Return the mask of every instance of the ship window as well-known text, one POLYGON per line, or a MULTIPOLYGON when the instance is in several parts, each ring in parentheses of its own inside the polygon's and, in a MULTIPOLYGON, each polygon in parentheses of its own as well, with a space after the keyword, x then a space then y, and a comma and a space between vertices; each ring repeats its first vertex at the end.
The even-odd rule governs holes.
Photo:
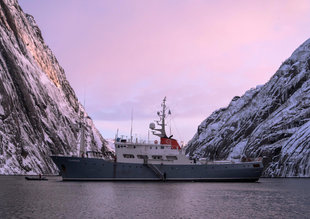
POLYGON ((148 159, 148 156, 146 155, 137 155, 137 158, 142 159, 148 159))
POLYGON ((136 146, 133 147, 136 148, 136 146))
POLYGON ((152 147, 149 148, 152 149, 152 147))
POLYGON ((177 160, 177 157, 175 156, 166 156, 167 160, 177 160))
POLYGON ((161 149, 164 149, 164 146, 161 146, 161 149))
POLYGON ((124 158, 134 158, 134 155, 132 154, 123 154, 124 158))
POLYGON ((157 150, 157 147, 156 148, 157 150))
POLYGON ((160 155, 153 155, 152 158, 155 159, 162 159, 162 156, 160 155))
POLYGON ((119 148, 120 148, 119 144, 118 147, 119 148))

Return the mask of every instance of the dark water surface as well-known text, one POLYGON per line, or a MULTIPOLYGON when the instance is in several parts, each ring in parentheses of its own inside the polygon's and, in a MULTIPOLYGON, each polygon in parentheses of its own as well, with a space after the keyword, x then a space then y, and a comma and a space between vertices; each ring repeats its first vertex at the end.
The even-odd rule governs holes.
POLYGON ((0 218, 310 218, 310 179, 260 179, 259 183, 194 183, 182 182, 177 183, 147 182, 62 182, 60 177, 49 177, 49 181, 27 181, 21 176, 0 176, 0 218))

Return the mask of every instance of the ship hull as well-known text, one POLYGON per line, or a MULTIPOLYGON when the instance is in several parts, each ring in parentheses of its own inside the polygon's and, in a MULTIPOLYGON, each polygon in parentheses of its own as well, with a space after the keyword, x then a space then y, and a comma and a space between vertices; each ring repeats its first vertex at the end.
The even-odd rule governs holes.
POLYGON ((180 165, 173 165, 159 164, 155 165, 127 163, 120 163, 109 161, 103 159, 57 156, 51 156, 52 159, 57 166, 64 181, 135 181, 192 181, 237 182, 255 182, 259 180, 263 170, 261 162, 253 162, 214 164, 202 164, 180 165))

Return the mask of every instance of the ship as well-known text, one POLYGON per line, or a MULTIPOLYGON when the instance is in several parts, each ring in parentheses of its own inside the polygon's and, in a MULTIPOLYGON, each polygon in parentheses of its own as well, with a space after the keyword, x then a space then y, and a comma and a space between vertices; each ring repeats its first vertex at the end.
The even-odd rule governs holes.
POLYGON ((166 116, 171 114, 166 105, 166 96, 161 105, 161 110, 157 112, 159 119, 154 121, 157 123, 150 123, 149 128, 152 134, 160 139, 152 142, 133 140, 132 135, 129 139, 116 135, 114 143, 115 147, 115 155, 109 159, 105 158, 102 153, 95 151, 89 151, 85 152, 80 150, 79 156, 52 155, 51 158, 58 168, 62 177, 63 181, 147 181, 198 181, 221 182, 255 182, 259 180, 263 170, 263 163, 261 158, 244 158, 237 160, 208 160, 205 158, 194 158, 185 154, 185 147, 181 147, 177 140, 173 138, 173 135, 167 136, 166 131, 166 116))

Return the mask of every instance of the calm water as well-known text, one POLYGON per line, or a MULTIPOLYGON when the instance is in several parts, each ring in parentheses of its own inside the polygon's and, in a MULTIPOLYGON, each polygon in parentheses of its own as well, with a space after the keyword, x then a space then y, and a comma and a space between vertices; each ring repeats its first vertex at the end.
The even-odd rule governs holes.
POLYGON ((60 177, 50 177, 48 181, 26 181, 22 176, 0 176, 0 218, 310 218, 310 179, 261 179, 259 183, 184 183, 120 182, 62 182, 60 177))

